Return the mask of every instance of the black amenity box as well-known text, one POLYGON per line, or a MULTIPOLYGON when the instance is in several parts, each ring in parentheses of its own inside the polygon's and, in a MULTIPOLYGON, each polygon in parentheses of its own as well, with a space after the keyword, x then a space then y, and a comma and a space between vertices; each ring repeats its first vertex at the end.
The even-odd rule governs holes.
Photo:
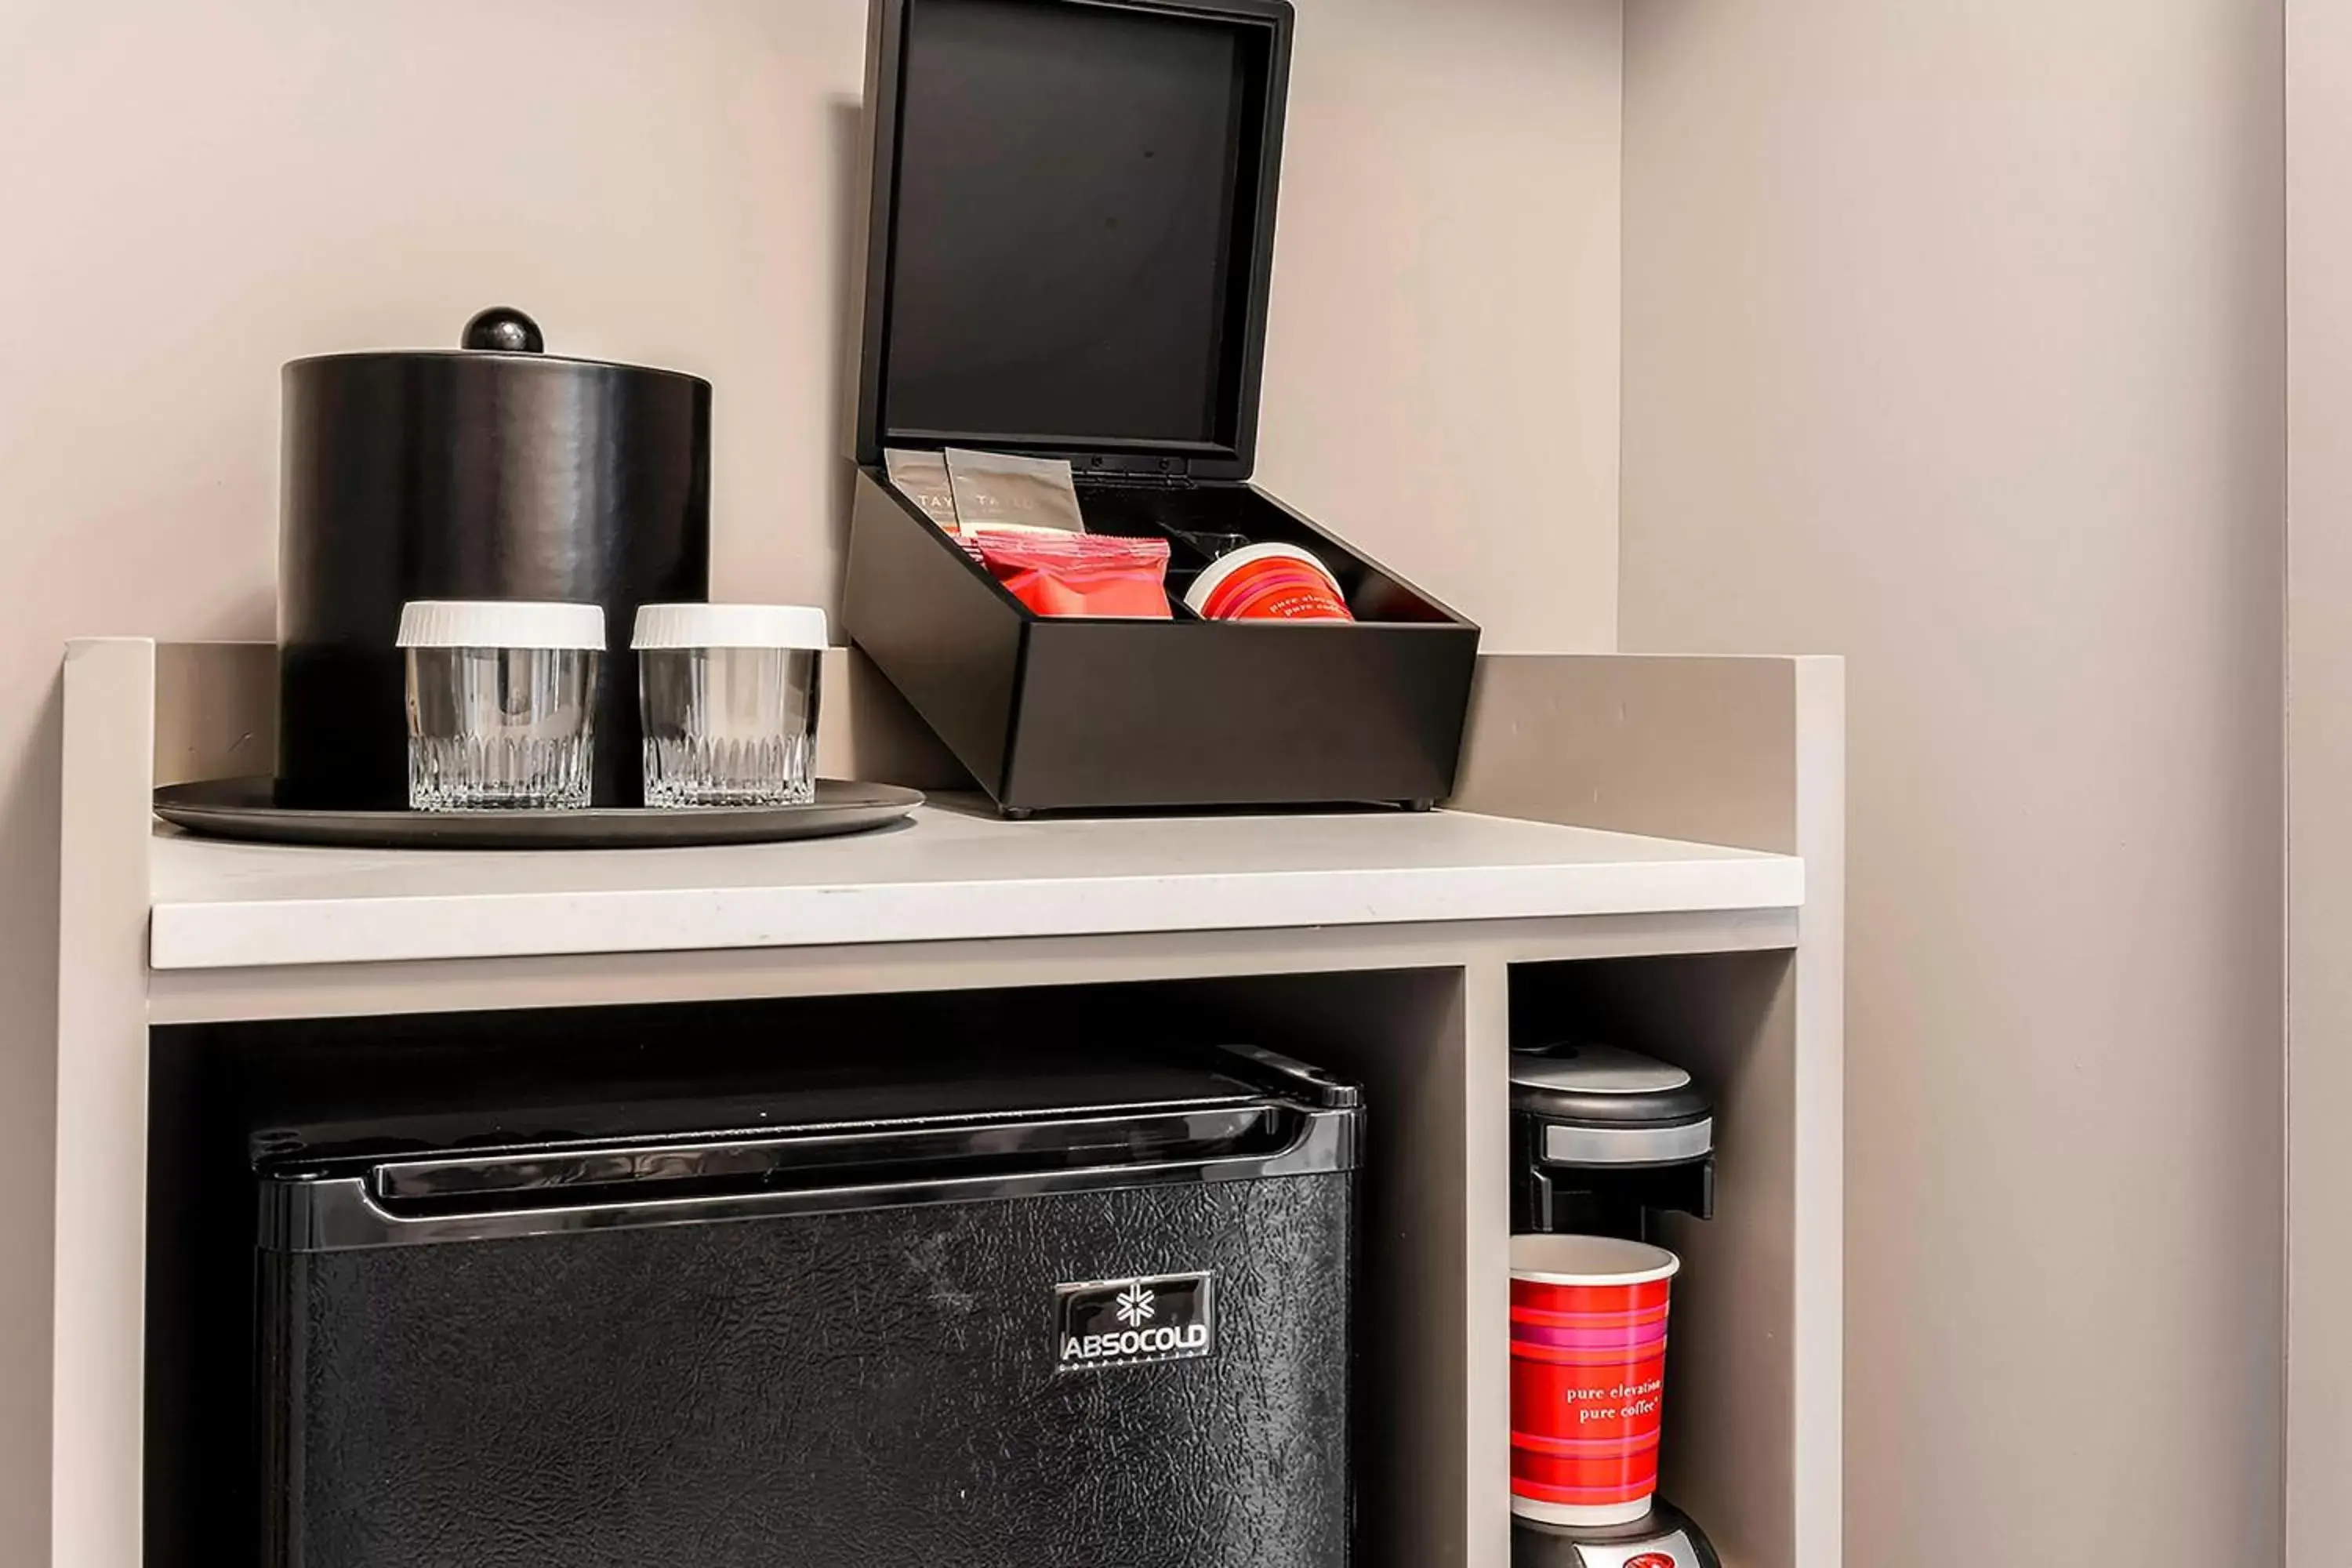
POLYGON ((845 608, 848 633, 1007 813, 1384 802, 1424 807, 1452 791, 1477 647, 1477 627, 1247 481, 1253 469, 1292 16, 1281 0, 873 0, 866 103, 870 180, 854 422, 855 490, 845 608), (1171 620, 1052 618, 1034 615, 887 483, 884 450, 954 447, 1069 458, 1090 531, 1170 538, 1171 620), (1210 557, 1195 542, 1206 533, 1303 545, 1335 573, 1358 625, 1202 621, 1181 599, 1210 557))

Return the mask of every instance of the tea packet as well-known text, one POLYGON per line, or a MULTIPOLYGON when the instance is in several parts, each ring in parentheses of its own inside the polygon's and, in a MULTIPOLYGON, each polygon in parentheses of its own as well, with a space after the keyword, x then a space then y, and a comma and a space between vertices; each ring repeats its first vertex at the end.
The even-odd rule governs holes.
POLYGON ((959 524, 967 535, 989 532, 1087 532, 1068 461, 950 448, 943 454, 959 524))
POLYGON ((961 531, 944 454, 936 451, 892 448, 885 451, 887 471, 893 487, 915 504, 929 520, 952 537, 959 535, 961 531))

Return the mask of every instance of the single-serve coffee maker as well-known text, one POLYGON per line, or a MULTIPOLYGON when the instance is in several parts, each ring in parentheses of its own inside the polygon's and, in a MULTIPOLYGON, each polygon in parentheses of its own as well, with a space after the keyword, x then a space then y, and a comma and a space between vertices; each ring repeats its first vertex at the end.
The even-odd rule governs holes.
MULTIPOLYGON (((1515 1049, 1511 1056, 1513 1231, 1517 1234, 1585 1234, 1648 1242, 1659 1213, 1676 1212, 1710 1219, 1714 1204, 1714 1109, 1688 1072, 1612 1046, 1576 1041, 1515 1049)), ((1719 1557, 1696 1524, 1663 1500, 1653 1500, 1646 1513, 1627 1522, 1566 1525, 1514 1513, 1513 1568, 1720 1568, 1719 1557)))

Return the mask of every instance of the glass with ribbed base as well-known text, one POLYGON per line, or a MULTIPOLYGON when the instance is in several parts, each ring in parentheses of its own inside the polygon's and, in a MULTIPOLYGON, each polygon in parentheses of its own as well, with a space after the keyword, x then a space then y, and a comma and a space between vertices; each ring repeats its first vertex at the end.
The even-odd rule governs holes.
POLYGON ((644 792, 649 807, 803 805, 814 799, 814 740, 818 710, 821 654, 812 649, 761 647, 641 648, 638 657, 644 741, 644 792))
POLYGON ((593 763, 593 710, 600 656, 592 650, 566 649, 414 647, 406 650, 407 679, 409 805, 416 811, 582 808, 589 805, 593 763))

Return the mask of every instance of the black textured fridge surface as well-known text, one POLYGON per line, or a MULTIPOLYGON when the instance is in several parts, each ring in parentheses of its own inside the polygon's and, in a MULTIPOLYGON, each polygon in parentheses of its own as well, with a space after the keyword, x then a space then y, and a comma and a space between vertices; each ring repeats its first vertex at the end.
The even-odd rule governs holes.
POLYGON ((1337 1173, 785 1218, 265 1258, 268 1372, 289 1395, 271 1456, 272 1562, 278 1568, 1337 1568, 1348 1561, 1348 1321, 1351 1176, 1337 1173), (1057 1373, 1055 1285, 1207 1269, 1217 1273, 1218 1350, 1206 1359, 1057 1373))

